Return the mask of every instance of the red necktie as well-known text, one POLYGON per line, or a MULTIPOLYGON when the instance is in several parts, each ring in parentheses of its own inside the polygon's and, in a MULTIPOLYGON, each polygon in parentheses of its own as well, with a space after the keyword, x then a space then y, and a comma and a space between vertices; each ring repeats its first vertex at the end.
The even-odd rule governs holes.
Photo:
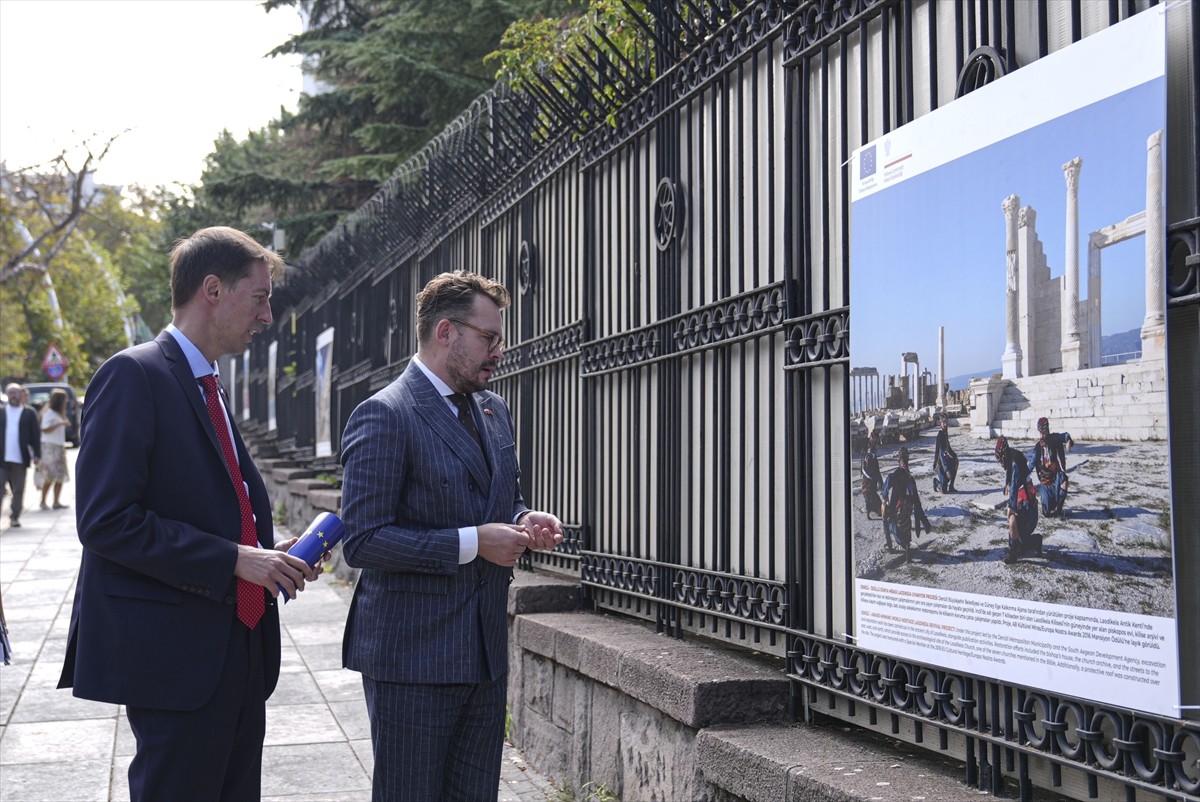
MULTIPOLYGON (((205 392, 206 406, 221 446, 239 504, 241 519, 241 545, 258 547, 257 533, 251 506, 219 397, 217 380, 214 373, 198 378, 205 392)), ((265 611, 264 588, 239 578, 237 582, 237 610, 239 619, 250 629, 254 629, 265 611)))

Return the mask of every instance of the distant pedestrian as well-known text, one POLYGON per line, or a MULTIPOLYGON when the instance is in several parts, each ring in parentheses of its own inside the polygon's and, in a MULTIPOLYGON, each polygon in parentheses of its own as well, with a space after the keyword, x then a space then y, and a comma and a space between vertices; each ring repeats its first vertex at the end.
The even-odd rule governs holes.
POLYGON ((11 490, 10 526, 19 529, 28 468, 31 464, 38 465, 41 455, 41 440, 37 412, 22 401, 26 396, 24 388, 19 383, 10 383, 6 388, 7 403, 5 407, 5 432, 3 481, 11 490))
POLYGON ((36 472, 36 484, 41 490, 41 510, 51 509, 47 504, 49 491, 53 488, 53 509, 65 509, 66 505, 61 504, 61 495, 63 483, 69 481, 69 475, 65 453, 67 420, 65 416, 67 399, 65 390, 58 388, 52 391, 49 398, 40 415, 40 428, 42 435, 42 456, 36 472))

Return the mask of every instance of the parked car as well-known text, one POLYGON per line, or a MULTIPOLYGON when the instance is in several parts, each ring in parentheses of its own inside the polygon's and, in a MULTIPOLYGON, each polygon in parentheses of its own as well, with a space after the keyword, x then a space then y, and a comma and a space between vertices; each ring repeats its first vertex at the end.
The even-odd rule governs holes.
POLYGON ((75 389, 67 383, 31 383, 23 385, 30 392, 30 404, 40 412, 54 389, 63 389, 67 394, 66 415, 68 422, 66 430, 66 440, 76 447, 80 444, 80 424, 81 403, 75 389))

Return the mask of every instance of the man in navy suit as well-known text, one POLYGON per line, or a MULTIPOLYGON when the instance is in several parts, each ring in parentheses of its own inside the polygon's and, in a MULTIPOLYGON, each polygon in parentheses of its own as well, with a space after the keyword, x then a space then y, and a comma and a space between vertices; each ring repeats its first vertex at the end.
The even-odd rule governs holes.
POLYGON ((60 687, 73 687, 77 697, 125 705, 138 748, 129 768, 131 800, 258 800, 260 792, 266 699, 274 689, 279 672, 280 646, 276 582, 292 596, 317 575, 301 559, 283 553, 294 539, 274 548, 271 508, 264 485, 217 389, 215 360, 222 355, 242 353, 250 339, 271 321, 271 279, 283 260, 237 229, 208 227, 181 241, 171 251, 173 323, 153 341, 122 350, 105 362, 90 382, 77 467, 77 524, 83 552, 60 687))
POLYGON ((7 403, 5 407, 5 435, 2 485, 6 484, 11 489, 10 526, 19 529, 28 466, 39 462, 41 453, 41 433, 37 413, 23 401, 24 389, 19 383, 11 383, 6 387, 7 403))
POLYGON ((373 799, 379 802, 495 799, 498 791, 507 687, 507 596, 514 563, 527 548, 552 548, 562 540, 562 525, 554 515, 528 509, 521 496, 511 413, 501 397, 484 389, 503 355, 502 312, 510 300, 502 284, 462 270, 435 276, 417 297, 417 353, 400 378, 362 403, 351 415, 342 438, 344 555, 350 565, 362 568, 346 626, 343 650, 344 666, 362 672, 374 751, 373 799))

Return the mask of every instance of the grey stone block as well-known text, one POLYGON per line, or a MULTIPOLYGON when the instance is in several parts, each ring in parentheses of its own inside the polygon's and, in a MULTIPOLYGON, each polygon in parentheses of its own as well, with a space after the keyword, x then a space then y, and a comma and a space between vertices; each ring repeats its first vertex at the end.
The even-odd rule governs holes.
POLYGON ((851 727, 832 725, 769 725, 741 728, 709 728, 697 734, 695 745, 696 760, 707 781, 749 802, 858 802, 862 800, 908 800, 919 798, 929 802, 956 802, 981 793, 961 783, 962 764, 926 753, 918 747, 866 733, 851 727))
POLYGON ((556 780, 568 776, 571 765, 569 744, 571 740, 571 734, 561 729, 548 719, 535 715, 526 716, 523 734, 523 749, 528 753, 538 755, 537 769, 549 777, 556 780))
POLYGON ((620 758, 622 717, 623 712, 633 701, 611 688, 593 684, 591 688, 589 707, 590 711, 590 722, 584 726, 576 725, 576 732, 586 731, 589 735, 586 754, 588 759, 582 773, 577 778, 577 786, 587 782, 594 782, 610 789, 621 788, 623 781, 623 763, 620 758))
POLYGON ((508 616, 548 612, 564 612, 579 609, 579 582, 541 572, 522 570, 515 570, 513 582, 510 586, 508 601, 508 616))
POLYGON ((337 488, 331 488, 326 485, 322 487, 311 489, 308 494, 309 503, 316 509, 322 511, 338 512, 340 509, 341 490, 337 488))
POLYGON ((739 653, 706 644, 670 639, 656 633, 646 624, 584 612, 539 614, 518 617, 517 641, 521 647, 548 656, 596 681, 617 688, 692 727, 703 727, 711 724, 781 719, 786 713, 787 683, 780 660, 739 653), (544 646, 548 631, 554 632, 554 650, 544 646))
POLYGON ((519 617, 515 624, 514 638, 522 649, 553 659, 556 652, 555 648, 556 642, 557 630, 536 617, 519 617))
POLYGON ((524 675, 524 706, 541 718, 549 721, 553 715, 552 709, 554 688, 554 665, 553 661, 537 654, 526 654, 521 662, 524 675))
POLYGON ((305 479, 317 476, 318 472, 312 469, 299 466, 294 463, 288 464, 286 463, 272 470, 272 479, 278 482, 286 483, 292 480, 305 479))
POLYGON ((313 489, 330 487, 327 483, 308 478, 292 478, 287 481, 287 489, 289 494, 307 497, 308 493, 313 489))
POLYGON ((553 679, 551 712, 554 724, 568 732, 573 731, 576 693, 583 680, 578 674, 558 664, 553 664, 553 679))

